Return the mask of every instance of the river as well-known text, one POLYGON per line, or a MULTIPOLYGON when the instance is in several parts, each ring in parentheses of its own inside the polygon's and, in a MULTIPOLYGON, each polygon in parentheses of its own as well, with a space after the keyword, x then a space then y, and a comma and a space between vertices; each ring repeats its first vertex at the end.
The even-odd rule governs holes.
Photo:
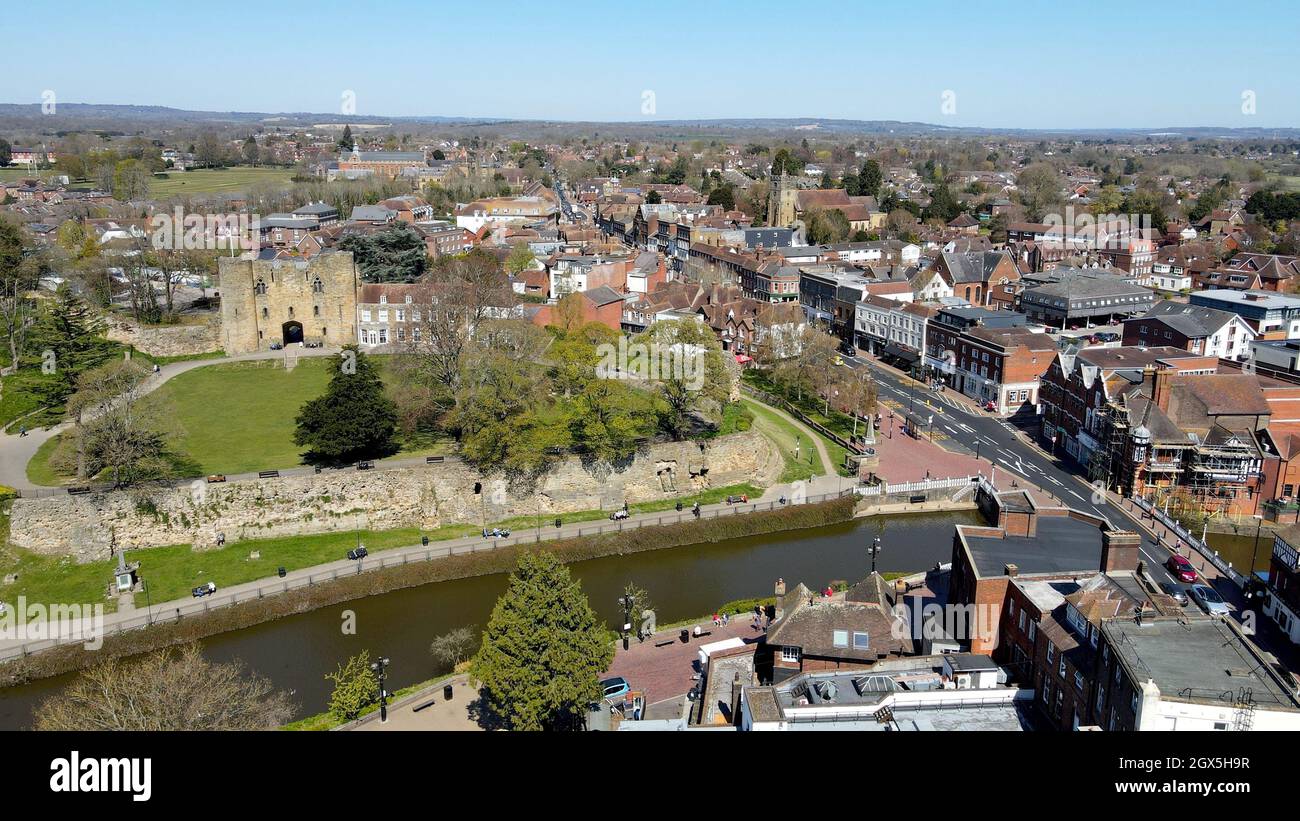
MULTIPOLYGON (((658 622, 666 624, 707 614, 728 601, 772 595, 776 578, 818 589, 833 580, 857 581, 868 573, 871 564, 865 548, 880 534, 883 549, 876 562, 879 571, 920 571, 950 560, 954 524, 981 522, 978 512, 973 511, 869 518, 806 530, 791 531, 583 561, 570 565, 598 614, 611 626, 622 618, 617 600, 629 580, 647 591, 655 605, 658 622)), ((239 660, 279 688, 292 691, 299 717, 324 711, 331 686, 323 677, 352 655, 364 650, 391 658, 388 687, 394 690, 445 673, 427 652, 430 640, 464 624, 482 626, 506 586, 507 574, 495 574, 392 591, 205 639, 205 652, 216 661, 239 660), (342 629, 346 610, 355 614, 356 633, 346 636, 342 629)), ((73 673, 0 690, 0 730, 30 728, 34 707, 73 679, 73 673)))

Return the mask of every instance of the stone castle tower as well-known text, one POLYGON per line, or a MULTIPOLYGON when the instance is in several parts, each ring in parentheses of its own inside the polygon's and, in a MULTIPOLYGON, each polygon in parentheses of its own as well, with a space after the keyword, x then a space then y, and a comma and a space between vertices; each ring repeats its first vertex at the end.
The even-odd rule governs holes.
POLYGON ((351 252, 332 252, 306 260, 223 258, 219 261, 218 285, 221 301, 223 347, 228 356, 267 350, 273 342, 289 343, 312 341, 335 347, 356 342, 358 276, 351 252))
POLYGON ((797 189, 790 181, 783 169, 781 174, 771 178, 767 212, 767 225, 775 227, 787 227, 794 224, 796 217, 797 189))

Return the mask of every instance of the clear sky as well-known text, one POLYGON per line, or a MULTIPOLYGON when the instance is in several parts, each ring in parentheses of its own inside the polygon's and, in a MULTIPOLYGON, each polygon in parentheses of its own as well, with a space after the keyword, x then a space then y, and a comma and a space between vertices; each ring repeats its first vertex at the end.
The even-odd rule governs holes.
POLYGON ((61 102, 157 105, 203 110, 339 112, 346 91, 354 92, 357 115, 432 115, 623 121, 725 117, 811 117, 898 120, 999 128, 1054 128, 1212 126, 1300 127, 1300 57, 1296 47, 1300 3, 1295 0, 1073 2, 1045 0, 799 2, 795 0, 667 0, 643 5, 579 0, 472 2, 293 3, 51 2, 16 24, 12 14, 0 26, 5 46, 0 102, 39 103, 47 89, 61 102), (1255 114, 1242 113, 1245 92, 1253 92, 1255 114))

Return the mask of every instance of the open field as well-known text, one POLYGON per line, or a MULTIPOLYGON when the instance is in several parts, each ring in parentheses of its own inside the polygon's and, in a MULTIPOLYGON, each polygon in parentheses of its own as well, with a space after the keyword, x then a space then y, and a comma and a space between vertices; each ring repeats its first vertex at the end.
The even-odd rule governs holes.
MULTIPOLYGON (((164 424, 168 445, 187 475, 232 474, 301 465, 301 448, 293 442, 297 413, 305 402, 322 394, 329 382, 329 358, 303 358, 293 371, 286 371, 277 361, 267 360, 217 364, 194 369, 178 375, 143 400, 144 405, 157 411, 164 424)), ((28 477, 35 484, 56 485, 72 481, 72 477, 60 477, 48 463, 58 445, 45 443, 28 465, 28 477)), ((405 442, 400 455, 415 456, 449 452, 449 444, 437 440, 405 442)))
MULTIPOLYGON (((217 169, 200 169, 189 171, 164 171, 165 178, 161 176, 150 178, 149 197, 164 198, 194 194, 243 193, 253 184, 268 183, 288 186, 294 171, 288 168, 250 167, 236 167, 217 169)), ((58 173, 51 169, 32 171, 24 168, 0 167, 0 182, 16 182, 21 179, 34 177, 40 179, 47 178, 58 173)), ((86 188, 92 185, 85 181, 73 181, 69 187, 76 189, 86 188)))
POLYGON ((150 196, 156 198, 197 194, 228 193, 244 193, 252 184, 269 183, 289 186, 293 172, 290 168, 241 168, 201 169, 183 172, 162 172, 169 176, 165 179, 155 177, 150 180, 150 196))

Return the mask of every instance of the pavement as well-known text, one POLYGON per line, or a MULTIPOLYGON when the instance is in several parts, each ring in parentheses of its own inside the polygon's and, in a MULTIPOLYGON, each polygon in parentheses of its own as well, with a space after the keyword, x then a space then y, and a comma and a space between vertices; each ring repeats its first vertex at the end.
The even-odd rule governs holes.
POLYGON ((485 729, 478 724, 475 706, 478 699, 478 691, 470 687, 466 676, 460 675, 410 695, 389 706, 387 723, 381 723, 379 713, 372 713, 344 729, 350 731, 479 731, 485 729), (444 696, 444 687, 447 683, 453 686, 452 697, 449 701, 444 696))
POLYGON ((753 628, 752 614, 733 616, 727 626, 715 626, 708 617, 697 623, 702 633, 698 638, 694 634, 695 623, 684 626, 690 637, 684 644, 679 638, 683 626, 662 630, 640 642, 632 638, 626 652, 619 644, 612 664, 603 677, 623 676, 633 690, 644 692, 647 705, 681 698, 691 689, 698 671, 698 652, 702 645, 739 637, 751 642, 759 642, 765 635, 765 630, 753 628))
MULTIPOLYGON (((38 449, 47 441, 73 426, 73 422, 64 422, 53 426, 28 431, 26 436, 0 432, 0 484, 20 490, 32 490, 41 487, 30 482, 27 477, 26 468, 38 449)), ((199 367, 242 361, 274 359, 283 359, 290 351, 280 350, 209 359, 174 362, 161 366, 159 372, 150 376, 143 385, 141 395, 152 392, 174 377, 199 367)), ((337 354, 337 349, 315 348, 302 348, 291 351, 298 358, 337 354)))

